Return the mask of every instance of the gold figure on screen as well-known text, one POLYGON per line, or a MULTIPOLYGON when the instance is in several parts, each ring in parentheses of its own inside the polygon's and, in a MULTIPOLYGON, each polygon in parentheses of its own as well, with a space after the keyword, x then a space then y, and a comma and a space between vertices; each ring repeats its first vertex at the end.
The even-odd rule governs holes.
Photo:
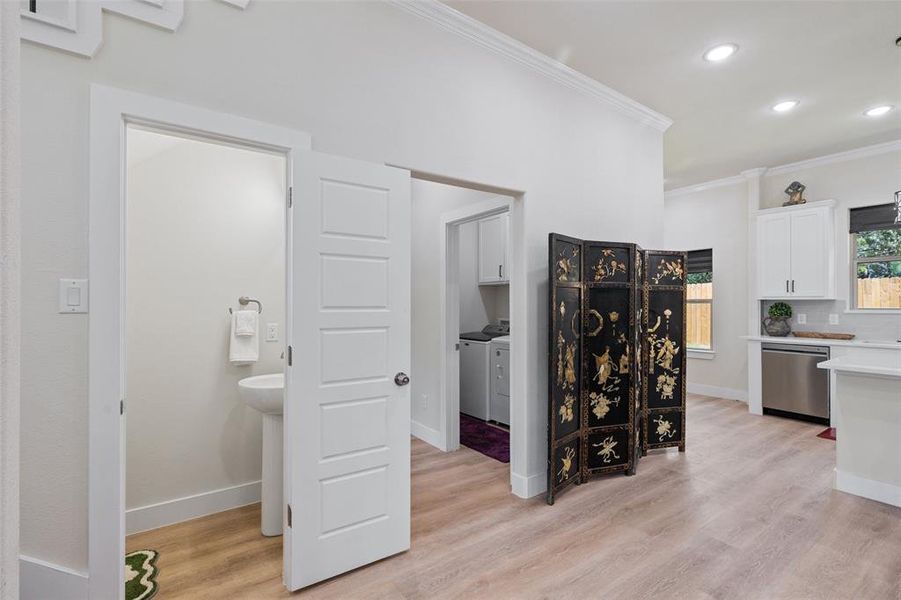
POLYGON ((664 370, 670 371, 674 370, 672 364, 674 359, 679 352, 680 348, 669 338, 669 333, 663 339, 658 341, 658 350, 656 356, 657 364, 661 366, 664 370))
POLYGON ((566 254, 566 250, 564 250, 558 255, 557 268, 557 277, 558 281, 570 281, 572 275, 574 280, 578 269, 578 265, 576 261, 579 252, 578 248, 573 247, 568 257, 566 254))
POLYGON ((663 442, 667 439, 672 439, 676 432, 672 428, 672 423, 669 421, 664 419, 662 415, 659 415, 654 421, 657 425, 656 433, 660 442, 663 442))
POLYGON ((684 275, 684 271, 681 259, 676 259, 672 261, 666 261, 665 259, 661 259, 656 275, 652 278, 655 284, 659 284, 662 279, 667 278, 681 280, 684 275))
POLYGON ((599 444, 593 444, 593 448, 601 448, 598 452, 598 456, 602 457, 604 463, 609 463, 614 459, 618 459, 621 457, 615 452, 614 448, 618 445, 618 442, 614 440, 613 436, 608 436, 599 444))
POLYGON ((616 260, 614 250, 610 249, 601 249, 601 256, 596 264, 593 268, 595 281, 602 281, 607 278, 615 276, 618 272, 626 274, 626 263, 616 260))
POLYGON ((660 374, 657 378, 656 391, 661 394, 661 399, 666 400, 672 400, 676 384, 676 380, 675 376, 668 374, 660 374))
POLYGON ((564 362, 564 368, 565 388, 573 389, 576 382, 575 361, 575 343, 571 343, 566 346, 564 362))
POLYGON ((618 406, 620 401, 619 399, 612 400, 603 393, 590 392, 588 396, 592 412, 596 416, 598 420, 603 420, 605 416, 609 413, 611 405, 614 406, 618 406))
POLYGON ((564 456, 562 458, 562 467, 558 472, 558 481, 563 481, 568 479, 573 465, 573 459, 575 456, 575 450, 571 447, 566 447, 564 456))
POLYGON ((565 340, 562 333, 558 331, 557 344, 557 384, 560 388, 564 386, 564 352, 565 340))
POLYGON ((574 417, 574 410, 573 410, 575 398, 572 394, 566 394, 563 403, 560 407, 558 413, 560 417, 560 423, 562 424, 573 421, 574 417))
POLYGON ((609 345, 607 346, 604 353, 600 356, 592 353, 595 359, 596 374, 593 379, 595 381, 601 386, 605 385, 608 378, 613 374, 613 364, 611 361, 609 345))
POLYGON ((629 374, 630 370, 630 348, 629 343, 625 345, 623 356, 622 354, 619 361, 619 373, 623 375, 629 374))

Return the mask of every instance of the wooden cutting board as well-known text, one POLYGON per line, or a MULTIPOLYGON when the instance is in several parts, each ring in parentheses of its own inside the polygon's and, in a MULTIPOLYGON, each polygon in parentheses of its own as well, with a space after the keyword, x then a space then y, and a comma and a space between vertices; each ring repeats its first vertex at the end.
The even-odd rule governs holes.
POLYGON ((799 332, 793 331, 792 334, 795 337, 804 338, 827 339, 846 340, 850 340, 854 338, 856 334, 838 333, 810 332, 799 332))

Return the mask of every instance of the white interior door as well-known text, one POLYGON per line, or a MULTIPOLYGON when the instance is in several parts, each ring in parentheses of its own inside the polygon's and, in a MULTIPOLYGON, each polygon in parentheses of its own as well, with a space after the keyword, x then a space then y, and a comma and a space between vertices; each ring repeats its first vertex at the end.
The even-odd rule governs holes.
POLYGON ((286 367, 285 432, 285 491, 289 525, 285 530, 285 583, 292 591, 408 549, 410 545, 410 392, 404 381, 410 366, 410 180, 408 171, 305 151, 294 158, 293 207, 290 216, 288 339, 290 364, 286 367))

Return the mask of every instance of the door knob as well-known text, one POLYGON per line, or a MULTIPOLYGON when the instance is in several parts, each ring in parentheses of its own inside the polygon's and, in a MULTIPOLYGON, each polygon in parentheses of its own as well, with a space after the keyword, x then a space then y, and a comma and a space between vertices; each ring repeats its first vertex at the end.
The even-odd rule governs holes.
POLYGON ((394 378, 394 382, 399 386, 404 386, 409 384, 410 380, 409 376, 402 372, 398 372, 394 378))

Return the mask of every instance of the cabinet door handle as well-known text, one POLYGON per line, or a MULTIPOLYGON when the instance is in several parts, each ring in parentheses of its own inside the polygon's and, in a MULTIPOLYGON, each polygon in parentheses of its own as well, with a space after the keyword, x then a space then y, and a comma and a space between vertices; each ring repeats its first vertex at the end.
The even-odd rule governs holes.
POLYGON ((795 291, 795 280, 791 280, 791 290, 793 294, 795 291))
POLYGON ((501 278, 502 278, 502 265, 498 265, 498 277, 501 278))
POLYGON ((786 280, 786 292, 789 292, 789 280, 786 280))

